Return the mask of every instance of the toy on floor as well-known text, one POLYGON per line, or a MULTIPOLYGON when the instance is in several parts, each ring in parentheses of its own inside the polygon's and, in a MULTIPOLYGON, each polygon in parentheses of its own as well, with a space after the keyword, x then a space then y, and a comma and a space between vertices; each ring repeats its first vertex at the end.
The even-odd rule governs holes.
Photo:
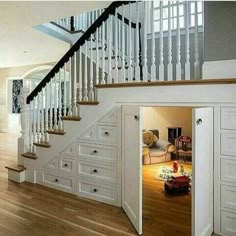
POLYGON ((178 172, 178 163, 179 162, 175 161, 173 163, 173 172, 176 173, 178 172))
POLYGON ((171 176, 164 184, 165 191, 170 194, 182 193, 183 192, 188 192, 190 187, 190 178, 186 176, 181 176, 175 177, 171 176))

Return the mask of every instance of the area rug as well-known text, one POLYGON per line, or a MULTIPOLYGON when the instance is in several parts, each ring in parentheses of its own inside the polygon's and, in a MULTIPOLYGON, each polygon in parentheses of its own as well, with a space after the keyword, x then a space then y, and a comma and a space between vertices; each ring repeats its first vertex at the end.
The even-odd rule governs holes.
POLYGON ((161 167, 156 171, 155 176, 154 178, 158 180, 166 181, 167 180, 172 176, 176 177, 177 176, 186 176, 190 178, 190 183, 191 185, 192 177, 192 171, 181 171, 183 172, 178 171, 177 173, 174 173, 172 168, 171 167, 167 167, 163 166, 165 167, 161 167))

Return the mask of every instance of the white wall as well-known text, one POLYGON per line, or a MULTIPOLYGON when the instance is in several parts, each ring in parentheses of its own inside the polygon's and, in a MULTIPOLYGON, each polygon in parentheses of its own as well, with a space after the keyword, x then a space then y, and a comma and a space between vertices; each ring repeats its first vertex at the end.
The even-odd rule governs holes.
POLYGON ((182 127, 182 135, 186 135, 192 137, 192 108, 178 107, 146 107, 142 110, 144 111, 143 124, 143 128, 148 130, 151 129, 158 129, 160 134, 160 139, 168 140, 168 131, 167 127, 182 127))

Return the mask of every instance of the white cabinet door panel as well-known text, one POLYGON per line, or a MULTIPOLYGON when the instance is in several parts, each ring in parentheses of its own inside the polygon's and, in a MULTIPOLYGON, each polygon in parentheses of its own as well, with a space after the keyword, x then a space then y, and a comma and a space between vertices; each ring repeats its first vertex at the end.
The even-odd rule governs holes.
POLYGON ((222 107, 221 110, 221 129, 236 129, 236 107, 222 107))
POLYGON ((236 234, 236 214, 228 212, 222 211, 221 212, 221 231, 224 235, 231 236, 235 236, 236 234))
POLYGON ((221 181, 226 181, 236 183, 236 157, 235 160, 233 160, 221 159, 221 181))
POLYGON ((221 133, 221 154, 223 155, 236 156, 236 133, 221 133))

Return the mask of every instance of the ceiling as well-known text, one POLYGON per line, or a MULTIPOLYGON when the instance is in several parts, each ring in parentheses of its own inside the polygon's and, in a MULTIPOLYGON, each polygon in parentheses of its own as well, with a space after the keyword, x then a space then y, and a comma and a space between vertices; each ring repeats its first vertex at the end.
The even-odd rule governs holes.
POLYGON ((103 8, 107 7, 112 2, 108 1, 52 1, 48 2, 44 1, 27 1, 23 2, 17 1, 19 2, 0 2, 0 68, 21 66, 26 65, 40 64, 50 62, 56 62, 62 57, 69 48, 68 44, 57 39, 49 36, 32 28, 34 26, 52 21, 53 20, 77 14, 91 10, 103 8))

